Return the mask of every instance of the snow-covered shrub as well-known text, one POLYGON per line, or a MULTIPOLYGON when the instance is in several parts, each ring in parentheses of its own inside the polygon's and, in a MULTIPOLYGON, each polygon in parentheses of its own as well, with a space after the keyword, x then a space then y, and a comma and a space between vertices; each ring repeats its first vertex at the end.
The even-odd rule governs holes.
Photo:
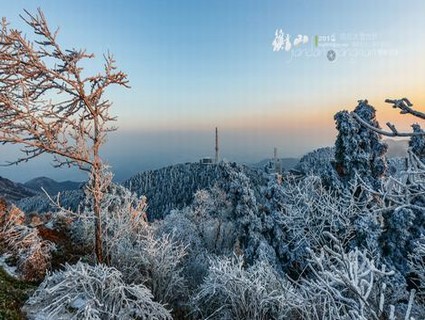
POLYGON ((193 303, 199 318, 218 319, 257 319, 261 320, 272 319, 288 319, 293 317, 295 310, 293 306, 298 304, 296 291, 293 287, 287 280, 280 277, 271 266, 263 262, 258 262, 247 268, 244 267, 243 257, 230 258, 217 258, 211 261, 208 274, 198 291, 193 298, 193 303))
POLYGON ((216 186, 208 190, 200 190, 195 193, 193 203, 190 210, 187 214, 188 218, 195 224, 204 247, 211 253, 217 254, 230 253, 232 252, 237 237, 235 223, 232 218, 232 205, 227 196, 221 189, 216 186))
POLYGON ((352 229, 351 222, 354 216, 358 215, 360 211, 356 203, 350 194, 338 195, 336 191, 325 188, 320 177, 316 176, 308 176, 298 181, 288 176, 286 183, 282 186, 283 198, 285 211, 280 218, 283 223, 292 236, 291 242, 295 242, 296 245, 300 245, 306 238, 313 242, 315 247, 319 244, 324 231, 330 231, 337 234, 342 237, 346 237, 351 233, 352 229))
MULTIPOLYGON (((186 287, 180 265, 185 255, 185 247, 174 241, 172 235, 157 235, 156 228, 147 222, 146 213, 147 202, 145 197, 138 198, 127 189, 118 185, 111 185, 108 193, 104 195, 102 206, 102 214, 103 250, 107 263, 121 272, 126 283, 144 284, 151 290, 156 300, 174 306, 174 303, 183 297, 186 291, 186 287)), ((93 216, 90 206, 86 206, 85 211, 74 221, 72 231, 74 241, 79 245, 92 246, 94 237, 93 216)))
POLYGON ((145 235, 140 237, 134 246, 133 256, 128 257, 137 260, 136 268, 127 278, 133 278, 136 283, 141 282, 150 288, 156 300, 169 304, 174 307, 185 300, 187 296, 187 287, 185 278, 183 276, 183 261, 186 255, 185 247, 175 242, 172 235, 163 235, 159 237, 155 236, 152 229, 145 235), (137 272, 140 274, 133 274, 137 272))
POLYGON ((127 284, 123 281, 121 273, 117 269, 101 265, 93 266, 80 262, 75 265, 66 264, 64 270, 48 274, 45 279, 26 303, 23 309, 29 319, 63 319, 99 320, 112 319, 159 319, 172 319, 170 313, 160 304, 153 301, 152 293, 142 284, 127 284))
MULTIPOLYGON (((337 113, 334 117, 338 134, 335 144, 335 151, 336 169, 343 181, 347 182, 354 178, 357 173, 376 189, 378 189, 380 185, 379 179, 385 174, 386 168, 386 161, 385 156, 388 146, 381 141, 381 136, 377 133, 361 125, 349 112, 344 110, 337 113)), ((353 112, 372 126, 379 128, 379 124, 376 118, 376 110, 365 100, 360 100, 358 105, 353 112)))
MULTIPOLYGON (((119 239, 121 235, 119 232, 127 233, 132 231, 128 224, 124 226, 124 224, 133 219, 130 212, 135 206, 139 205, 139 200, 125 188, 119 185, 111 184, 105 194, 101 204, 102 212, 102 220, 103 246, 104 254, 107 258, 110 245, 114 245, 114 240, 119 239), (127 213, 114 214, 121 210, 127 213), (108 237, 107 242, 103 237, 108 237), (125 222, 120 220, 125 218, 125 222)), ((81 205, 82 211, 75 214, 70 230, 71 238, 74 244, 80 246, 91 248, 87 251, 93 251, 94 245, 94 216, 90 194, 88 194, 81 205)))
POLYGON ((183 275, 186 281, 189 291, 193 290, 200 284, 207 273, 209 264, 208 256, 209 254, 203 239, 202 236, 201 225, 194 220, 193 212, 190 207, 180 210, 174 210, 161 221, 154 222, 158 227, 158 235, 167 235, 171 234, 176 241, 186 248, 187 256, 182 265, 183 269, 182 275, 183 275))
POLYGON ((39 235, 38 229, 24 225, 25 218, 25 214, 13 205, 6 213, 3 219, 3 224, 0 228, 0 240, 2 247, 10 253, 16 262, 17 270, 20 274, 22 278, 28 281, 37 281, 43 278, 47 270, 50 266, 54 245, 50 242, 42 239, 39 235))
MULTIPOLYGON (((121 186, 111 186, 110 193, 104 195, 102 207, 103 211, 102 228, 103 249, 107 263, 122 272, 124 278, 127 283, 143 283, 151 290, 156 300, 173 305, 179 300, 183 298, 186 292, 186 285, 182 273, 182 262, 186 254, 185 247, 175 241, 172 234, 158 234, 155 226, 147 222, 146 213, 147 202, 145 197, 137 198, 128 190, 121 186)), ((80 218, 78 234, 93 239, 93 230, 90 220, 90 211, 80 218)))
MULTIPOLYGON (((303 303, 300 307, 303 311, 303 319, 352 319, 363 320, 388 318, 393 319, 400 314, 395 313, 395 307, 390 303, 394 301, 388 301, 389 293, 387 289, 391 279, 387 279, 395 273, 386 270, 385 265, 378 267, 374 257, 366 250, 355 249, 346 252, 341 242, 327 231, 324 235, 331 239, 331 244, 323 246, 319 253, 311 251, 309 276, 300 282, 300 290, 304 299, 303 303)), ((404 319, 409 319, 412 310, 414 291, 412 291, 405 312, 404 319)))

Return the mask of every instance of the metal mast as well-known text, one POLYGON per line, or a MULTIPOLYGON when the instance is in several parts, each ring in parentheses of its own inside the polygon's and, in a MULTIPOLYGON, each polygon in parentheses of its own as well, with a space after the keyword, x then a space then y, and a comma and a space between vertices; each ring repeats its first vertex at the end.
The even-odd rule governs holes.
POLYGON ((282 170, 281 167, 280 159, 278 158, 277 149, 275 146, 274 151, 274 166, 275 172, 280 174, 282 170))
POLYGON ((215 131, 215 164, 218 164, 219 160, 219 150, 218 133, 218 129, 216 126, 215 131))

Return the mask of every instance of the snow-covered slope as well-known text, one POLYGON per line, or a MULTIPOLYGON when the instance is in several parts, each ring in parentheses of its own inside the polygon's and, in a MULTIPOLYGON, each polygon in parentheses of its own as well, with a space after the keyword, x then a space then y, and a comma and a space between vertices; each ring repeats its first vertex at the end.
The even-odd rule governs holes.
POLYGON ((147 212, 150 219, 162 218, 165 215, 172 209, 180 209, 186 206, 192 202, 195 192, 202 189, 210 188, 217 184, 221 185, 229 182, 230 171, 240 172, 244 173, 252 182, 252 187, 256 193, 259 193, 261 186, 267 184, 266 180, 262 173, 258 170, 252 169, 246 166, 233 163, 225 163, 223 162, 217 165, 205 165, 198 163, 188 163, 175 165, 156 170, 147 171, 137 174, 123 183, 123 185, 138 195, 144 195, 147 197, 149 206, 147 212))

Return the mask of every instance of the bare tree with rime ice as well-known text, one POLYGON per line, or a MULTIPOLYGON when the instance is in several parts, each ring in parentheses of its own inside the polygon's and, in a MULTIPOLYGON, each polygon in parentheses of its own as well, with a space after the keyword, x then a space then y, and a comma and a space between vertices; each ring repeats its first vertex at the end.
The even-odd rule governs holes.
POLYGON ((101 219, 101 202, 105 191, 110 182, 110 175, 105 175, 104 165, 100 156, 101 147, 105 143, 107 133, 116 129, 110 123, 116 119, 109 113, 111 104, 103 95, 110 85, 128 86, 127 75, 116 69, 114 58, 109 54, 105 56, 104 72, 89 76, 84 75, 81 63, 87 59, 92 59, 94 55, 78 49, 64 50, 57 41, 58 30, 51 32, 43 12, 39 9, 35 16, 25 10, 25 15, 20 17, 32 28, 37 40, 29 41, 21 31, 10 28, 5 18, 2 19, 0 35, 0 143, 20 145, 23 155, 7 165, 22 163, 45 153, 54 155, 55 167, 75 166, 91 175, 87 189, 92 198, 95 217, 95 252, 98 262, 103 262, 101 219))

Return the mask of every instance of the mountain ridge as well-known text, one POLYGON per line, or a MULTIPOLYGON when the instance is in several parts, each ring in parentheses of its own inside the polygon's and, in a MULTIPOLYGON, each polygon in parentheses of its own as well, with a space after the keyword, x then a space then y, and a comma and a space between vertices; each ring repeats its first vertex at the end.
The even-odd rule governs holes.
POLYGON ((28 189, 25 185, 20 183, 14 182, 6 178, 0 176, 0 198, 3 198, 8 201, 17 201, 21 199, 31 197, 36 195, 36 193, 32 190, 28 189))
POLYGON ((43 193, 43 189, 52 197, 60 192, 79 189, 83 183, 68 180, 59 182, 53 179, 44 176, 42 177, 37 177, 30 180, 24 183, 23 185, 28 188, 35 191, 37 193, 43 193))

